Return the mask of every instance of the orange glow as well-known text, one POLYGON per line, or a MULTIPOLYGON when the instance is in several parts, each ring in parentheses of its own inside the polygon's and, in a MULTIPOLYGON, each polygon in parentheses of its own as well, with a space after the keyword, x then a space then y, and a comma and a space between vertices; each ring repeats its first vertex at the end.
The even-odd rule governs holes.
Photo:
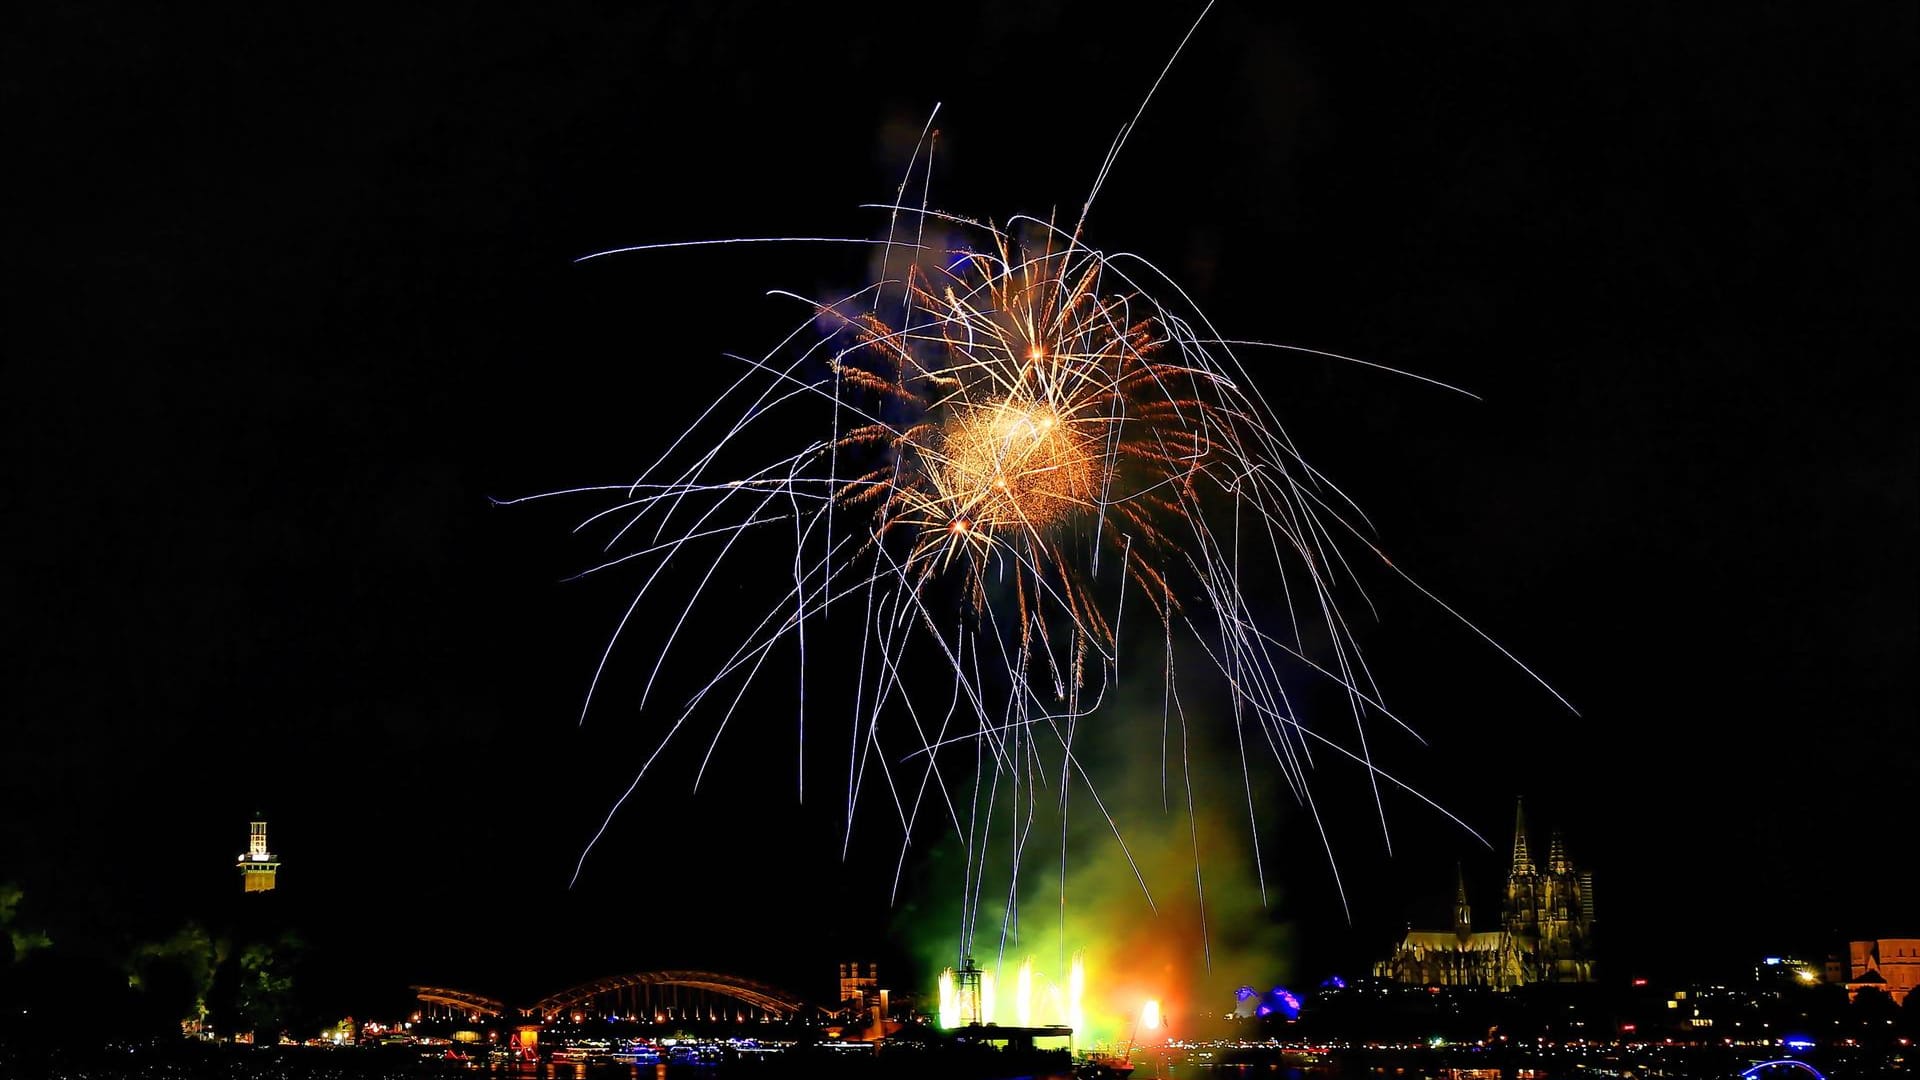
POLYGON ((985 532, 1045 530, 1063 521, 1071 512, 1094 504, 1100 475, 1101 446, 1055 413, 1045 402, 1010 397, 963 409, 943 427, 937 450, 926 453, 936 503, 957 516, 950 531, 958 535, 977 528, 985 532))

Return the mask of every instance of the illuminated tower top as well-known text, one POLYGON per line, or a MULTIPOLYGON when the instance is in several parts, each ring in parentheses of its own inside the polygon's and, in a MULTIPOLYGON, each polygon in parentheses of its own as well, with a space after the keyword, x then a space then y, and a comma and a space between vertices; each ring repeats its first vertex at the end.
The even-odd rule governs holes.
POLYGON ((1572 866, 1565 852, 1564 841, 1560 831, 1557 827, 1551 834, 1550 848, 1547 867, 1549 873, 1565 875, 1572 872, 1572 866))
POLYGON ((248 893, 271 891, 275 888, 279 861, 267 846, 267 821, 255 820, 250 823, 249 850, 240 857, 238 864, 243 876, 244 891, 248 893))
POLYGON ((1528 847, 1523 805, 1516 799, 1516 818, 1512 873, 1515 877, 1532 875, 1536 872, 1528 847))

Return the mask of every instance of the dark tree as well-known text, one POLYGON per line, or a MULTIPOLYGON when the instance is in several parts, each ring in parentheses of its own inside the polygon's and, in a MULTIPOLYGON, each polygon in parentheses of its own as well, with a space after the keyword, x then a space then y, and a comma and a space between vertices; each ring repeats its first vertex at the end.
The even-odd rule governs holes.
POLYGON ((1898 1007, 1886 992, 1876 987, 1865 987, 1857 992, 1851 1007, 1851 1012, 1855 1023, 1872 1034, 1879 1034, 1886 1031, 1899 1012, 1898 1007))
POLYGON ((236 1030, 253 1031, 256 1040, 275 1037, 295 1022, 294 975, 304 952, 304 941, 290 931, 273 939, 251 943, 241 950, 238 959, 233 1006, 236 1030))
POLYGON ((20 887, 11 883, 0 883, 0 932, 4 933, 10 946, 4 955, 8 964, 21 964, 32 952, 52 945, 51 939, 42 931, 19 925, 18 910, 24 897, 24 892, 20 887))
POLYGON ((1906 996, 1897 1016, 1895 1027, 1903 1036, 1911 1039, 1920 1038, 1920 992, 1910 991, 1906 996))
POLYGON ((216 941, 202 925, 190 922, 166 939, 136 946, 127 962, 128 983, 140 992, 141 1013, 151 1026, 173 1026, 204 1021, 208 1013, 208 1002, 216 973, 225 956, 224 942, 216 941))

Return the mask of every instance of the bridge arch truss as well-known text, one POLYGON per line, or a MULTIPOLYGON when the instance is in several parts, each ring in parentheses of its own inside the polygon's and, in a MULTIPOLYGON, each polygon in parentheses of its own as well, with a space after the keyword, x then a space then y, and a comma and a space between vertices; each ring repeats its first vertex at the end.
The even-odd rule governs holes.
POLYGON ((788 1020, 812 1008, 804 1000, 784 990, 759 981, 720 973, 689 970, 667 970, 623 974, 586 982, 558 992, 536 1002, 528 1011, 546 1021, 577 1014, 595 1017, 614 1017, 657 1022, 673 1020, 788 1020))
POLYGON ((450 988, 415 985, 411 988, 427 1013, 462 1017, 473 1020, 506 1016, 511 1010, 501 1001, 481 995, 450 988))

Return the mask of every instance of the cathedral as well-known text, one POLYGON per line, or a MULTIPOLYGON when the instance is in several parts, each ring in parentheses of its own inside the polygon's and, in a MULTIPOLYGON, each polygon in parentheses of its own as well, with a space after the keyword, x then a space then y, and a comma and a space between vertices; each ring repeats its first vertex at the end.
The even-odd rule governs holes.
POLYGON ((1408 985, 1486 987, 1503 990, 1543 982, 1580 983, 1593 981, 1592 932, 1594 917, 1592 874, 1573 868, 1558 832, 1553 834, 1544 867, 1535 864, 1530 852, 1523 811, 1517 809, 1512 865, 1501 910, 1500 930, 1474 932, 1463 872, 1457 886, 1452 930, 1409 930, 1390 958, 1376 964, 1374 975, 1408 985))

